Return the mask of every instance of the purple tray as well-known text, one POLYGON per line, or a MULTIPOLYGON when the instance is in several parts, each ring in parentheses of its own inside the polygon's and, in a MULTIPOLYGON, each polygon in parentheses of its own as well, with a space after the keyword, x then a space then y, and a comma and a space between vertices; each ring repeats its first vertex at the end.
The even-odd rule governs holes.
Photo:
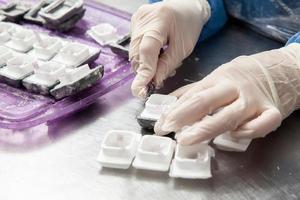
MULTIPOLYGON (((48 34, 57 36, 100 48, 102 52, 98 59, 90 65, 95 66, 101 64, 105 67, 104 77, 98 81, 96 85, 77 94, 57 101, 50 97, 32 94, 24 90, 11 87, 5 84, 0 84, 0 128, 9 129, 23 129, 28 128, 56 119, 77 111, 89 105, 97 100, 101 96, 124 84, 126 82, 132 79, 133 75, 127 58, 115 54, 107 47, 103 47, 99 45, 86 35, 86 32, 90 27, 102 22, 106 22, 110 23, 116 27, 119 35, 124 35, 128 34, 130 25, 130 14, 112 8, 102 4, 96 3, 90 0, 86 0, 85 3, 86 13, 84 17, 72 30, 67 33, 60 33, 51 31, 39 26, 21 22, 21 24, 32 29, 44 31, 50 33, 48 34)), ((5 0, 0 0, 0 3, 5 3, 5 0)))

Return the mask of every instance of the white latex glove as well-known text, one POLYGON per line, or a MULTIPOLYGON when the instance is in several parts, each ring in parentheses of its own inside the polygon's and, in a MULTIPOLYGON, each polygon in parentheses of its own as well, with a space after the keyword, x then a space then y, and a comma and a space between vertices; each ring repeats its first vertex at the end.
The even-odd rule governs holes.
POLYGON ((210 16, 210 7, 207 0, 190 0, 186 1, 178 0, 170 0, 149 5, 145 5, 139 8, 132 18, 131 31, 132 32, 129 56, 133 69, 136 73, 136 76, 132 84, 132 94, 145 99, 147 93, 148 85, 152 80, 157 89, 169 75, 175 74, 175 70, 187 56, 191 54, 196 44, 203 26, 208 20, 210 16), (169 47, 160 55, 161 49, 166 45, 169 47))
POLYGON ((262 137, 275 130, 279 127, 283 119, 290 115, 294 110, 300 108, 300 44, 292 44, 287 47, 275 50, 260 53, 250 56, 241 56, 228 63, 221 66, 201 81, 177 90, 172 94, 180 98, 175 105, 162 116, 155 126, 155 134, 162 135, 173 131, 177 132, 186 126, 191 126, 176 136, 179 143, 186 145, 197 143, 213 138, 228 131, 231 131, 232 136, 238 138, 253 138, 262 137))

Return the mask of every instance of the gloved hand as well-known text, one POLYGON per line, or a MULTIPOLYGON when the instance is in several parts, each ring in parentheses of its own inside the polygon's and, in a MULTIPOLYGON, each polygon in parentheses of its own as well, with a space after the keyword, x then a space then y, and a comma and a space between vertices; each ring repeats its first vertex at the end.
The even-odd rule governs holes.
POLYGON ((187 1, 177 0, 166 0, 166 1, 140 7, 136 13, 132 16, 131 32, 132 32, 129 56, 133 69, 136 73, 136 76, 132 84, 132 91, 133 95, 143 98, 146 98, 147 86, 152 80, 156 87, 160 87, 163 81, 170 75, 175 73, 175 69, 180 65, 183 59, 190 55, 198 40, 202 27, 208 20, 210 16, 210 7, 207 0, 191 0, 187 1), (160 55, 161 49, 167 45, 167 49, 160 55))
POLYGON ((162 116, 155 125, 155 134, 162 135, 173 131, 177 132, 186 126, 190 126, 176 135, 178 142, 184 145, 189 145, 213 138, 230 130, 232 136, 238 138, 252 138, 263 137, 278 128, 283 120, 288 116, 296 109, 300 108, 300 44, 295 43, 280 49, 260 53, 250 56, 241 56, 228 63, 221 66, 201 81, 177 90, 172 94, 179 97, 175 105, 162 116))

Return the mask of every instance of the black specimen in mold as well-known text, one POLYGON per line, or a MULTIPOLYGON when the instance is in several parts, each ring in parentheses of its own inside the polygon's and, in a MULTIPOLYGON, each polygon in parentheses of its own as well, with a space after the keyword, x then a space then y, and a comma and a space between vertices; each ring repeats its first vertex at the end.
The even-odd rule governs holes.
POLYGON ((59 100, 60 99, 64 98, 64 97, 73 95, 81 91, 90 87, 96 83, 99 79, 103 77, 104 73, 104 67, 101 65, 93 69, 92 70, 90 74, 89 72, 89 75, 73 83, 61 86, 59 85, 55 86, 54 88, 50 90, 50 93, 54 98, 59 100))
POLYGON ((120 55, 124 57, 128 57, 129 47, 131 39, 131 38, 130 34, 128 34, 123 37, 124 38, 119 39, 116 43, 109 44, 111 49, 115 54, 120 55))

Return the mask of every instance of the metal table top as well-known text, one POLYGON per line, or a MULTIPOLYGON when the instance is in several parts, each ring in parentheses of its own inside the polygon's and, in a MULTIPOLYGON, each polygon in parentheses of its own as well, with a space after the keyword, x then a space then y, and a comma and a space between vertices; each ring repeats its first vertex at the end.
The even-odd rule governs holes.
MULTIPOLYGON (((110 94, 105 96, 86 109, 69 117, 49 123, 49 131, 42 128, 26 133, 0 133, 0 199, 6 200, 17 199, 48 199, 63 200, 68 199, 79 200, 83 199, 94 200, 104 199, 109 200, 128 199, 132 200, 149 199, 211 199, 300 199, 300 181, 300 139, 299 112, 295 113, 286 120, 278 130, 265 138, 253 141, 247 152, 243 153, 232 153, 217 151, 216 158, 213 162, 213 178, 206 180, 186 180, 169 178, 168 174, 133 169, 125 170, 102 169, 96 159, 104 133, 111 129, 121 129, 142 132, 136 121, 135 117, 142 107, 142 102, 132 97, 130 91, 130 82, 110 94)), ((176 76, 167 81, 165 88, 162 92, 168 92, 184 84, 198 80, 221 64, 230 60, 239 55, 250 54, 282 46, 283 45, 263 37, 237 24, 230 24, 217 35, 200 45, 190 58, 186 60, 176 76)))

